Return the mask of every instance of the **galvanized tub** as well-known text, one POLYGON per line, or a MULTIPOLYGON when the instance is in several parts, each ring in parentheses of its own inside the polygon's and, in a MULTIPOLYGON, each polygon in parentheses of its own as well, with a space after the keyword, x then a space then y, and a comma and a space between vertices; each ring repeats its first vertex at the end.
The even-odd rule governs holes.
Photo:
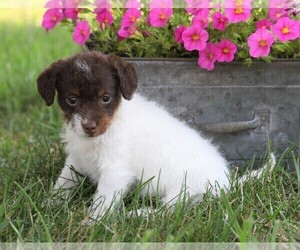
POLYGON ((270 140, 277 151, 283 151, 289 146, 299 141, 300 127, 300 61, 276 61, 270 64, 262 62, 255 62, 249 67, 239 63, 218 64, 212 72, 204 71, 197 65, 197 61, 192 59, 127 59, 135 64, 139 74, 139 81, 140 91, 151 99, 167 107, 173 114, 199 130, 206 136, 212 138, 214 142, 220 146, 227 159, 233 162, 238 162, 242 160, 252 159, 254 155, 258 157, 265 153, 267 144, 270 140))

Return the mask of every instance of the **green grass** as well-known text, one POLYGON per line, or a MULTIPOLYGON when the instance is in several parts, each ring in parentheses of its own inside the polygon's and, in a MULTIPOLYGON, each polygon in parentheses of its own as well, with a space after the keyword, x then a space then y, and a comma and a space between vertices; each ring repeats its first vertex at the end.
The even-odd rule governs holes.
MULTIPOLYGON (((224 193, 218 198, 204 197, 203 202, 196 206, 185 204, 177 204, 172 211, 160 206, 160 211, 147 217, 126 216, 128 210, 134 210, 139 206, 149 205, 149 199, 141 200, 134 199, 138 193, 133 193, 125 202, 126 206, 122 206, 119 212, 104 218, 98 225, 86 226, 79 223, 88 215, 87 211, 92 195, 93 188, 86 180, 74 190, 74 195, 64 204, 51 204, 44 203, 50 195, 51 184, 57 176, 63 164, 65 156, 59 137, 60 128, 62 121, 57 105, 47 108, 37 93, 35 80, 40 72, 53 61, 59 58, 71 55, 80 48, 73 44, 70 34, 61 28, 47 34, 36 25, 36 19, 28 15, 24 21, 20 16, 18 22, 0 19, 0 52, 0 211, 0 242, 93 242, 114 242, 118 241, 129 242, 240 242, 253 241, 276 242, 300 241, 300 201, 299 188, 300 184, 299 151, 297 147, 290 148, 280 155, 274 170, 260 179, 249 180, 241 186, 235 183, 229 193, 224 193)), ((260 163, 264 164, 268 159, 267 155, 260 163)), ((247 166, 252 167, 250 161, 247 166)))

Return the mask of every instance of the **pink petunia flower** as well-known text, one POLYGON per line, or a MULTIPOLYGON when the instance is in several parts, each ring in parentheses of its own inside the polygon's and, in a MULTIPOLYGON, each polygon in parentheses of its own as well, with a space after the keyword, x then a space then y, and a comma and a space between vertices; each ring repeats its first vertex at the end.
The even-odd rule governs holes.
POLYGON ((76 24, 73 35, 73 41, 78 44, 81 45, 82 45, 87 41, 90 36, 90 29, 89 25, 87 21, 81 21, 76 24))
POLYGON ((217 58, 217 49, 215 45, 213 43, 209 42, 208 42, 205 49, 201 51, 199 51, 199 54, 198 63, 200 67, 206 69, 210 71, 214 69, 214 63, 216 62, 217 58))
POLYGON ((78 14, 80 13, 81 9, 77 8, 67 8, 63 10, 64 16, 66 18, 72 19, 73 20, 77 20, 78 18, 78 14))
POLYGON ((204 9, 208 9, 210 6, 210 0, 185 0, 185 1, 187 5, 186 9, 188 13, 195 14, 195 10, 197 12, 199 10, 204 9))
POLYGON ((251 6, 252 0, 225 0, 225 14, 227 17, 229 21, 229 22, 234 23, 242 22, 246 21, 250 18, 251 14, 251 6))
POLYGON ((196 15, 204 9, 208 9, 210 6, 210 0, 185 0, 185 1, 187 5, 186 9, 187 13, 194 15, 196 15))
POLYGON ((284 8, 282 9, 288 8, 288 1, 286 0, 269 0, 268 3, 268 8, 284 8))
POLYGON ((95 3, 96 8, 103 9, 111 9, 111 7, 110 0, 96 0, 95 3))
POLYGON ((65 6, 63 7, 68 8, 76 8, 84 1, 82 0, 65 0, 65 6))
POLYGON ((180 26, 179 27, 175 29, 174 34, 174 35, 176 42, 181 43, 183 43, 184 42, 182 38, 182 34, 186 29, 186 27, 182 25, 180 26))
POLYGON ((189 26, 182 34, 182 38, 184 42, 184 45, 185 49, 189 51, 196 50, 200 51, 205 49, 207 40, 209 36, 207 31, 200 27, 196 26, 189 26))
POLYGON ((62 8, 63 7, 62 2, 61 0, 51 0, 47 2, 44 7, 50 9, 58 8, 62 8))
POLYGON ((150 3, 150 9, 170 9, 168 8, 172 9, 173 7, 173 0, 152 0, 150 3))
POLYGON ((225 10, 225 14, 227 17, 229 22, 233 23, 244 22, 248 20, 250 18, 251 14, 251 8, 246 8, 242 6, 237 6, 239 7, 231 8, 226 8, 225 10))
POLYGON ((225 0, 225 8, 235 8, 240 7, 247 8, 251 8, 252 2, 252 0, 225 0))
POLYGON ((213 28, 218 30, 225 31, 226 27, 228 23, 228 18, 225 16, 220 12, 215 12, 212 17, 213 21, 213 28))
POLYGON ((273 20, 277 20, 282 17, 287 17, 288 15, 288 13, 286 9, 288 8, 287 4, 287 0, 269 0, 268 9, 268 15, 269 19, 273 20))
POLYGON ((283 42, 296 39, 299 37, 299 26, 297 22, 298 21, 291 20, 291 19, 287 17, 282 17, 284 18, 280 18, 273 27, 273 32, 281 42, 283 42))
POLYGON ((141 8, 141 3, 136 0, 128 0, 125 5, 125 8, 128 9, 132 8, 135 9, 141 8))
POLYGON ((237 52, 237 47, 235 44, 228 40, 224 39, 216 45, 217 49, 217 61, 222 62, 229 62, 233 61, 235 53, 237 52))
POLYGON ((256 30, 256 32, 252 34, 248 37, 247 43, 250 48, 249 52, 251 56, 255 58, 260 57, 266 57, 270 52, 271 45, 274 43, 274 35, 268 30, 264 28, 259 28, 261 29, 256 30))
POLYGON ((270 30, 273 25, 273 24, 270 20, 266 19, 261 19, 263 20, 260 20, 255 23, 256 27, 256 29, 265 28, 269 30, 270 30))
POLYGON ((198 14, 201 10, 200 8, 185 8, 186 12, 194 16, 198 14))
POLYGON ((122 17, 121 26, 126 27, 130 27, 134 25, 141 16, 141 11, 139 9, 135 9, 131 8, 127 10, 126 11, 122 17))
POLYGON ((121 27, 119 31, 118 30, 118 35, 121 39, 122 41, 125 38, 127 38, 134 35, 136 33, 137 29, 137 27, 133 26, 129 27, 121 27))
POLYGON ((107 25, 109 26, 113 24, 114 19, 110 11, 106 9, 98 8, 94 11, 97 15, 97 17, 96 18, 99 23, 101 29, 104 29, 106 24, 107 25))
POLYGON ((208 9, 201 9, 203 10, 199 11, 193 19, 192 21, 192 25, 198 25, 203 28, 207 28, 209 24, 209 16, 210 10, 208 9))
POLYGON ((278 20, 280 18, 289 16, 288 15, 288 13, 286 9, 282 8, 269 8, 268 11, 268 18, 272 20, 278 20))
POLYGON ((158 8, 160 9, 154 8, 156 9, 151 9, 149 15, 149 24, 154 27, 161 27, 165 26, 169 19, 172 15, 173 13, 173 9, 167 8, 158 8))
POLYGON ((43 17, 42 25, 46 30, 47 31, 54 28, 57 24, 61 22, 63 18, 63 14, 61 9, 60 9, 54 8, 56 9, 48 9, 45 13, 43 17))

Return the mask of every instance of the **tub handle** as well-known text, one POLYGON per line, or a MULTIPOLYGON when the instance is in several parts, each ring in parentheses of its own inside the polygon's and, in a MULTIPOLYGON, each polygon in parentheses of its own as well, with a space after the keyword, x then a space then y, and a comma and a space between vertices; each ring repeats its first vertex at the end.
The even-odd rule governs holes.
POLYGON ((270 121, 270 111, 268 110, 256 110, 255 113, 254 117, 252 120, 248 121, 226 122, 222 123, 212 123, 202 124, 199 126, 200 130, 211 133, 231 133, 248 130, 253 130, 254 133, 260 134, 264 134, 268 133, 269 129, 270 121))

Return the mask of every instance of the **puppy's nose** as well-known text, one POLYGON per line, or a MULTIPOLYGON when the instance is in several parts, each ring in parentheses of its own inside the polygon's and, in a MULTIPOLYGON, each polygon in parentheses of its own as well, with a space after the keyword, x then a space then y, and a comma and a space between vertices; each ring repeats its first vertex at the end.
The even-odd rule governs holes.
POLYGON ((94 134, 96 131, 97 126, 95 122, 94 121, 90 121, 86 119, 85 118, 82 122, 82 126, 85 132, 90 135, 94 134))

